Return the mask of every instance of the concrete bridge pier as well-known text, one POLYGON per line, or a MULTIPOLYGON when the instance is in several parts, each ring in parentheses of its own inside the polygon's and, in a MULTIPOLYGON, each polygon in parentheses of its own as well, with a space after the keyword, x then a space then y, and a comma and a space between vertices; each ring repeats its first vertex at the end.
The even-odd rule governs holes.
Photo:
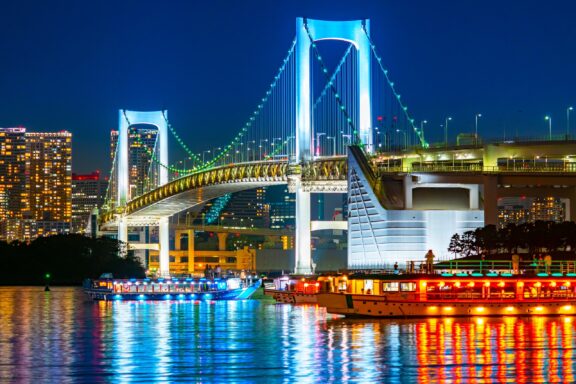
POLYGON ((127 221, 126 217, 122 217, 119 219, 118 226, 118 230, 117 239, 127 244, 128 242, 128 228, 127 221))
POLYGON ((296 253, 295 274, 312 274, 311 243, 311 205, 310 203, 311 199, 310 192, 305 192, 299 184, 296 190, 296 253))
POLYGON ((497 206, 498 196, 498 177, 495 175, 482 175, 483 183, 483 193, 484 215, 484 225, 498 225, 498 210, 497 206))
POLYGON ((160 276, 170 276, 169 265, 169 224, 168 217, 163 217, 159 219, 159 269, 158 271, 160 276))

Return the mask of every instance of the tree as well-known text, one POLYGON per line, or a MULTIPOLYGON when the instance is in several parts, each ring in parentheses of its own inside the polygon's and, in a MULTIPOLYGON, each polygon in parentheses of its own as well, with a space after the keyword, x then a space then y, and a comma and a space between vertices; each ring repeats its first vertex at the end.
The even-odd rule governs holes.
POLYGON ((463 249, 462 243, 460 237, 461 236, 457 233, 452 236, 448 249, 449 252, 454 254, 455 255, 459 255, 462 253, 463 249))

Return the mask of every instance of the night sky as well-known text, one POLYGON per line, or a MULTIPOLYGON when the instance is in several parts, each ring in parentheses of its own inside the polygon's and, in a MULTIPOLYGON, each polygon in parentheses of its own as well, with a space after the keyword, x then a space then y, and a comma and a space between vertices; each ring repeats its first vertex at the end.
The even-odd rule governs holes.
MULTIPOLYGON (((534 136, 547 134, 546 113, 552 116, 554 133, 566 131, 566 107, 576 104, 576 3, 572 1, 437 1, 421 0, 391 1, 150 1, 2 1, 0 12, 0 127, 24 126, 33 131, 70 130, 73 134, 74 172, 87 172, 100 167, 105 174, 109 169, 109 131, 117 126, 118 109, 151 110, 168 108, 171 123, 196 152, 227 143, 248 118, 270 83, 295 34, 295 18, 301 16, 328 20, 370 18, 372 37, 394 82, 416 120, 428 119, 427 133, 441 137, 440 125, 446 116, 454 117, 450 130, 473 131, 475 113, 483 113, 479 131, 482 136, 491 137, 521 133, 534 136)), ((576 133, 576 112, 573 119, 572 132, 576 133)))

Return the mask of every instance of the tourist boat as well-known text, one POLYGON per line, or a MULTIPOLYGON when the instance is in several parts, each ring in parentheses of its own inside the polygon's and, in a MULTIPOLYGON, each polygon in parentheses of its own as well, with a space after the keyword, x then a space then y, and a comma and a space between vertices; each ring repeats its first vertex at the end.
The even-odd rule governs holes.
POLYGON ((286 275, 274 279, 273 281, 264 283, 264 294, 273 298, 277 303, 290 304, 317 304, 317 294, 320 292, 328 292, 332 291, 332 284, 333 276, 304 276, 286 275))
POLYGON ((108 301, 121 300, 184 300, 191 301, 234 300, 249 299, 261 285, 261 280, 243 280, 239 278, 216 278, 212 279, 200 278, 183 278, 129 279, 100 278, 95 280, 88 280, 84 282, 84 290, 91 299, 108 301))
POLYGON ((510 315, 515 316, 538 315, 576 315, 576 273, 541 273, 530 276, 490 272, 492 273, 460 273, 388 275, 378 275, 366 273, 360 273, 340 278, 339 288, 332 293, 320 293, 316 294, 319 305, 326 308, 329 313, 355 317, 429 317, 452 316, 495 316, 510 315))

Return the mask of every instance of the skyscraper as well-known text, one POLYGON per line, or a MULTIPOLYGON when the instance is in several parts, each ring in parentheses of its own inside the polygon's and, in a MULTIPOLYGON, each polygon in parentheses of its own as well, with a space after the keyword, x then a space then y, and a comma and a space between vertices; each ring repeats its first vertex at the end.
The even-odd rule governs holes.
POLYGON ((89 174, 72 174, 72 225, 71 232, 76 233, 84 233, 87 227, 91 212, 96 208, 100 208, 104 202, 108 181, 100 177, 100 172, 96 171, 89 174))
POLYGON ((0 133, 0 240, 10 241, 31 239, 45 234, 69 232, 71 218, 71 134, 65 131, 54 133, 38 133, 26 132, 26 128, 1 128, 0 133))
POLYGON ((72 134, 66 131, 52 133, 46 133, 26 132, 26 192, 29 204, 23 215, 25 219, 30 220, 35 223, 30 234, 31 238, 44 235, 69 232, 72 214, 71 198, 72 134))
POLYGON ((26 165, 26 145, 25 128, 0 128, 0 240, 7 241, 15 240, 20 238, 21 228, 21 223, 23 212, 27 207, 27 194, 25 193, 26 181, 25 177, 26 165))

